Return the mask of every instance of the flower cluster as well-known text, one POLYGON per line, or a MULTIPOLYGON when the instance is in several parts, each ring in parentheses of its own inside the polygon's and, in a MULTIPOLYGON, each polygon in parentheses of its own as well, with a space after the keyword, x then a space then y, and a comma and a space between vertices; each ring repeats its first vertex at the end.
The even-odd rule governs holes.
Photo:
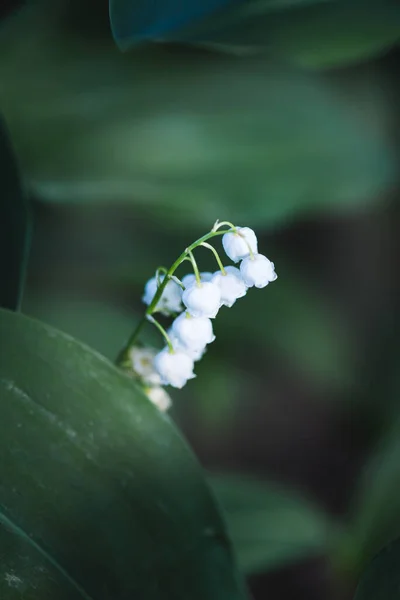
POLYGON ((227 222, 217 222, 211 231, 188 247, 169 270, 162 268, 158 269, 154 277, 147 282, 142 300, 147 305, 146 318, 160 330, 167 342, 166 347, 157 353, 153 350, 129 346, 131 368, 141 379, 146 388, 149 397, 158 404, 163 411, 170 405, 162 395, 163 385, 170 385, 176 388, 182 388, 190 379, 194 378, 194 363, 202 358, 208 345, 215 340, 212 322, 222 306, 232 307, 236 300, 245 296, 250 287, 262 288, 277 279, 273 263, 263 255, 258 253, 258 242, 254 231, 247 227, 237 227, 227 222), (204 246, 212 251, 220 268, 215 272, 200 272, 192 251, 199 246, 204 246), (226 255, 239 266, 224 266, 216 250, 206 241, 218 235, 222 235, 222 242, 226 255), (180 281, 174 274, 176 269, 184 260, 191 260, 193 273, 187 274, 180 281), (152 316, 157 312, 175 317, 168 332, 152 316), (220 231, 225 224, 230 229, 220 231), (158 402, 153 398, 159 398, 158 402))

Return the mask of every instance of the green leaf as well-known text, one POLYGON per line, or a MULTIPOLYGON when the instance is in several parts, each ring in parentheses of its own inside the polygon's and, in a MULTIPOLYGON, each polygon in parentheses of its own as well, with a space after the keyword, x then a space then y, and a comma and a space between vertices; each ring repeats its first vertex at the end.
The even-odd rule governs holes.
POLYGON ((219 513, 203 477, 201 469, 172 423, 151 404, 130 379, 93 351, 54 329, 15 313, 0 311, 0 352, 0 453, 2 457, 0 484, 0 597, 5 600, 23 597, 29 600, 59 599, 124 600, 139 598, 143 600, 197 599, 212 598, 238 600, 246 597, 232 557, 231 548, 219 513))
POLYGON ((356 592, 355 600, 398 600, 400 587, 400 540, 396 540, 381 551, 373 560, 364 573, 356 592))
POLYGON ((25 277, 30 239, 31 226, 25 191, 21 183, 17 165, 4 123, 0 116, 0 248, 0 307, 17 310, 20 305, 25 277))
MULTIPOLYGON (((120 306, 115 306, 108 303, 86 299, 78 295, 64 294, 33 293, 29 288, 24 298, 23 309, 24 313, 40 320, 82 341, 114 362, 142 315, 133 312, 130 314, 120 306)), ((160 334, 153 327, 147 327, 140 339, 145 343, 156 345, 162 342, 160 334)))
POLYGON ((338 66, 366 59, 386 51, 400 40, 400 6, 394 0, 369 0, 369 2, 343 0, 339 2, 285 3, 278 3, 267 0, 252 0, 226 9, 180 34, 178 39, 192 42, 209 43, 232 50, 236 48, 251 48, 267 50, 270 56, 282 58, 298 65, 309 67, 327 67, 338 66))
POLYGON ((47 200, 61 202, 126 203, 145 208, 147 215, 165 223, 207 225, 227 214, 230 220, 251 224, 273 224, 290 218, 302 211, 343 208, 375 201, 392 185, 397 175, 397 160, 383 133, 383 107, 372 82, 368 119, 353 111, 352 106, 365 98, 366 88, 355 89, 351 105, 345 103, 337 89, 322 76, 270 63, 263 57, 236 58, 200 52, 174 52, 167 48, 144 47, 130 54, 121 54, 110 40, 87 39, 62 27, 62 17, 50 21, 51 13, 44 15, 22 10, 0 37, 0 99, 24 170, 37 195, 47 200))
POLYGON ((330 526, 325 515, 294 491, 272 483, 238 475, 219 474, 211 477, 210 482, 225 512, 228 525, 236 550, 241 568, 247 573, 263 572, 307 557, 325 554, 328 549, 330 541, 330 526))
POLYGON ((350 513, 350 521, 349 534, 352 540, 353 552, 359 564, 363 565, 368 560, 389 542, 400 536, 400 441, 399 428, 398 424, 384 436, 372 453, 365 466, 355 491, 353 502, 350 513))

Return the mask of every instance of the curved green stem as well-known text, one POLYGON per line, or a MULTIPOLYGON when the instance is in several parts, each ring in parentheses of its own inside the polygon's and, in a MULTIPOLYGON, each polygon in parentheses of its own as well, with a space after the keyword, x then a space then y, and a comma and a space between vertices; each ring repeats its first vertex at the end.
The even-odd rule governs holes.
POLYGON ((217 251, 212 245, 207 243, 208 242, 202 242, 201 246, 203 246, 207 248, 212 251, 215 257, 219 267, 223 275, 227 274, 223 265, 219 255, 217 251))
POLYGON ((217 229, 213 229, 187 247, 183 253, 179 256, 166 273, 166 276, 157 290, 151 303, 146 310, 144 315, 129 338, 125 347, 121 352, 117 359, 117 364, 123 364, 129 354, 130 349, 134 344, 147 319, 154 311, 170 278, 184 260, 188 259, 188 253, 192 251, 203 243, 216 236, 231 232, 236 232, 236 228, 229 222, 222 222, 217 224, 217 229), (230 229, 222 231, 216 230, 223 225, 227 225, 231 226, 230 229))
POLYGON ((171 340, 166 331, 162 326, 152 315, 147 315, 147 320, 156 326, 158 330, 159 330, 165 339, 171 353, 173 350, 173 346, 171 340))
POLYGON ((188 249, 187 250, 188 256, 192 264, 194 272, 196 279, 197 284, 201 285, 201 279, 198 267, 192 251, 188 249))

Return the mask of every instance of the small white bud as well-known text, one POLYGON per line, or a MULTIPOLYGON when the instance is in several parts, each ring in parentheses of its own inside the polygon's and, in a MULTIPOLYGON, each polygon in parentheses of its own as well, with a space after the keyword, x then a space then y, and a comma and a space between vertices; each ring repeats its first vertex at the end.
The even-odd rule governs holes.
POLYGON ((218 286, 210 282, 206 282, 198 284, 196 282, 184 290, 182 297, 183 304, 187 307, 188 312, 194 317, 201 317, 214 318, 217 314, 220 307, 221 294, 218 286))
POLYGON ((192 358, 185 353, 178 350, 170 352, 169 348, 167 347, 156 355, 154 361, 154 365, 161 378, 163 385, 170 385, 176 388, 180 389, 186 384, 188 380, 194 378, 195 374, 193 373, 194 363, 192 358))
POLYGON ((161 384, 161 380, 160 376, 156 371, 154 367, 154 359, 157 353, 157 351, 151 348, 132 347, 129 353, 129 355, 133 372, 146 384, 152 386, 161 384))
POLYGON ((237 231, 225 233, 222 238, 222 243, 226 254, 232 261, 236 263, 250 255, 250 249, 255 255, 258 250, 258 245, 257 238, 254 231, 247 227, 236 227, 237 231))
MULTIPOLYGON (((196 282, 196 278, 193 272, 184 276, 181 281, 185 288, 189 287, 190 286, 194 283, 196 282)), ((202 282, 206 282, 211 281, 211 279, 213 275, 211 272, 203 272, 201 273, 200 274, 200 278, 202 282)))
POLYGON ((211 319, 204 317, 193 317, 188 312, 184 312, 176 318, 172 324, 172 331, 182 347, 186 349, 199 350, 204 349, 206 345, 214 341, 215 337, 213 333, 213 329, 211 319))
POLYGON ((146 394, 149 399, 161 412, 165 412, 172 406, 172 402, 171 398, 164 388, 160 386, 153 387, 149 387, 144 390, 146 394))
POLYGON ((254 257, 249 257, 243 260, 241 264, 240 269, 245 284, 249 287, 254 286, 261 289, 277 279, 277 275, 274 270, 274 264, 266 256, 259 254, 255 254, 254 257))
POLYGON ((247 289, 242 277, 240 270, 237 267, 229 266, 224 268, 226 272, 225 274, 220 271, 218 271, 213 275, 212 282, 219 286, 221 294, 221 304, 230 307, 234 304, 237 299, 245 296, 247 289))
MULTIPOLYGON (((156 310, 166 315, 177 313, 182 311, 182 289, 175 281, 169 280, 157 305, 156 310)), ((158 289, 157 278, 153 277, 146 283, 144 293, 142 300, 146 305, 150 305, 158 289)), ((161 275, 159 279, 160 284, 164 279, 165 275, 161 275)))

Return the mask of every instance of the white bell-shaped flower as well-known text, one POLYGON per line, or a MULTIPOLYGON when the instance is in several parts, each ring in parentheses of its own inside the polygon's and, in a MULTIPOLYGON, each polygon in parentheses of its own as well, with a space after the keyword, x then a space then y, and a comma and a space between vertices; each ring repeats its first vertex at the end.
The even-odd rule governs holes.
MULTIPOLYGON (((196 282, 196 278, 193 272, 184 276, 181 281, 185 288, 189 287, 191 285, 196 282)), ((211 272, 201 272, 200 274, 200 278, 202 282, 207 282, 211 280, 213 275, 211 272)))
POLYGON ((230 307, 234 304, 237 299, 245 296, 247 289, 239 269, 233 266, 224 267, 226 273, 225 274, 218 270, 213 276, 211 281, 219 287, 221 295, 221 304, 230 307))
MULTIPOLYGON (((169 280, 157 305, 156 310, 161 313, 167 315, 180 312, 182 311, 182 288, 173 280, 169 280)), ((144 293, 142 300, 146 305, 150 305, 158 289, 157 278, 153 277, 146 283, 144 293)), ((160 275, 159 278, 160 284, 164 279, 165 275, 160 275)))
POLYGON ((152 386, 161 384, 161 379, 159 374, 155 371, 154 364, 154 359, 157 353, 157 350, 150 348, 134 347, 130 349, 129 355, 133 372, 146 384, 152 386))
POLYGON ((258 250, 258 245, 257 238, 254 231, 247 227, 237 227, 235 232, 229 232, 224 234, 222 238, 222 243, 226 254, 232 261, 236 263, 250 255, 250 248, 252 253, 256 254, 258 250))
POLYGON ((171 398, 164 388, 160 386, 156 386, 152 387, 148 387, 144 389, 145 393, 149 399, 161 412, 165 412, 172 406, 172 402, 171 398))
POLYGON ((194 363, 193 359, 187 354, 181 351, 177 350, 170 351, 168 347, 166 347, 156 355, 154 362, 155 370, 159 373, 163 385, 170 385, 173 387, 180 389, 186 384, 188 380, 194 378, 195 374, 193 373, 194 363))
POLYGON ((172 331, 177 339, 178 339, 182 347, 186 349, 199 350, 204 349, 206 345, 214 341, 215 337, 213 333, 213 329, 211 319, 204 317, 193 317, 189 312, 185 311, 175 319, 172 325, 172 331))
POLYGON ((247 286, 250 287, 254 286, 261 289, 277 279, 277 275, 274 269, 274 264, 266 256, 259 254, 255 254, 253 257, 249 257, 243 260, 240 266, 240 270, 244 281, 247 286))
POLYGON ((200 360, 204 355, 206 351, 206 346, 199 348, 193 349, 195 348, 190 348, 183 346, 181 342, 178 338, 174 333, 171 328, 167 332, 171 342, 174 350, 182 352, 188 355, 195 362, 200 360))
POLYGON ((211 282, 195 282, 183 291, 182 300, 188 311, 193 317, 200 317, 215 318, 220 307, 221 294, 218 286, 211 282))

